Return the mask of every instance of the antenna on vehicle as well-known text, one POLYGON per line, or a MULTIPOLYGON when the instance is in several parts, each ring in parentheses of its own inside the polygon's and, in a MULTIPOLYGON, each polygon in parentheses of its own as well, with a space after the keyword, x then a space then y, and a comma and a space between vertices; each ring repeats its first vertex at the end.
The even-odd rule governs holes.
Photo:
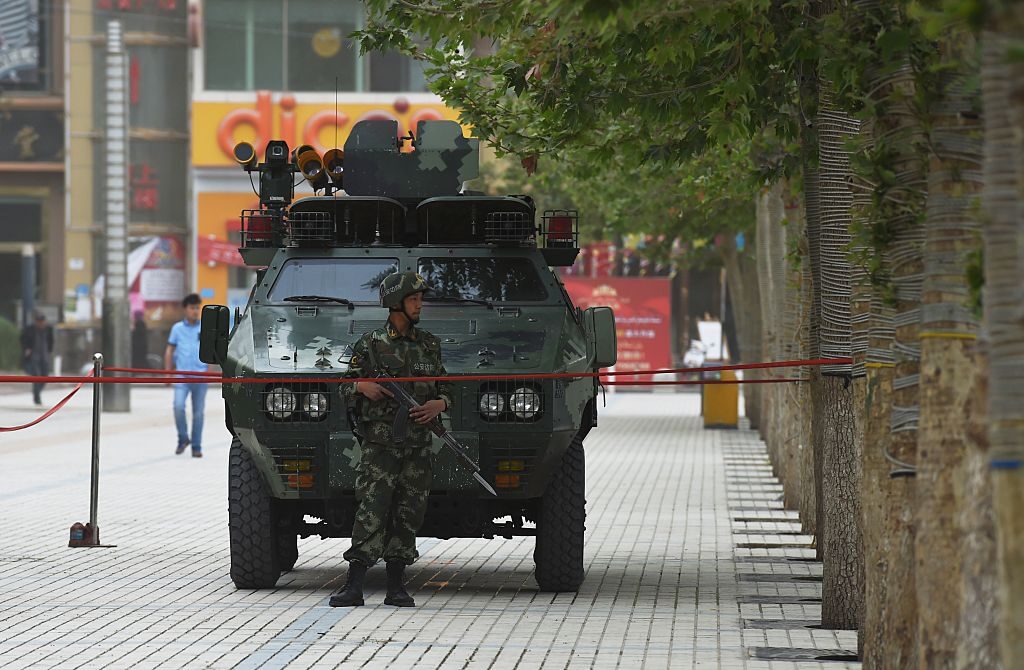
MULTIPOLYGON (((338 100, 339 78, 336 74, 335 81, 335 116, 334 120, 335 138, 334 149, 338 150, 338 100)), ((337 198, 336 194, 338 189, 334 189, 332 195, 337 198)))

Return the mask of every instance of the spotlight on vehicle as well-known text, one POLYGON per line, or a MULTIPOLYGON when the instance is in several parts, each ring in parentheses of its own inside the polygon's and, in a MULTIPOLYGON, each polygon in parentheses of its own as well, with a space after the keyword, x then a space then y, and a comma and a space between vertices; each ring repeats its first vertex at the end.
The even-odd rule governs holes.
POLYGON ((326 171, 332 182, 339 187, 342 185, 343 175, 344 152, 341 149, 336 148, 326 151, 323 157, 323 164, 326 171))
POLYGON ((233 156, 236 161, 246 169, 251 169, 255 167, 257 162, 257 157, 255 149, 251 143, 242 141, 236 144, 233 150, 233 156))
POLYGON ((314 149, 310 148, 296 155, 296 163, 300 171, 310 184, 314 190, 319 190, 324 188, 328 182, 328 176, 324 169, 324 163, 321 157, 314 149))

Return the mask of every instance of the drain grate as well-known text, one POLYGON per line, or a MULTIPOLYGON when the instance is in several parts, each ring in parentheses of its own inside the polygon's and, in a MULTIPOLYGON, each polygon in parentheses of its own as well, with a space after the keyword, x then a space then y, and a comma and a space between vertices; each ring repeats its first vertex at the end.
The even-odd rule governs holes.
POLYGON ((743 604, 789 604, 812 605, 821 604, 822 599, 817 597, 775 595, 742 595, 737 598, 738 603, 743 604))
POLYGON ((737 580, 743 582, 822 582, 822 576, 814 575, 793 575, 789 574, 759 573, 737 573, 737 580))
POLYGON ((774 647, 752 647, 747 650, 751 657, 764 660, 799 661, 803 660, 823 662, 855 662, 859 660, 855 652, 839 649, 817 649, 774 647))
POLYGON ((745 528, 732 529, 734 534, 745 535, 769 535, 790 536, 805 535, 809 537, 809 535, 801 530, 769 529, 745 528))
POLYGON ((821 563, 817 558, 803 557, 771 556, 741 556, 734 559, 735 562, 754 563, 770 563, 787 564, 793 562, 800 562, 809 564, 816 563, 821 563))
POLYGON ((743 619, 743 628, 748 629, 772 630, 820 629, 821 625, 820 620, 791 619, 743 619))

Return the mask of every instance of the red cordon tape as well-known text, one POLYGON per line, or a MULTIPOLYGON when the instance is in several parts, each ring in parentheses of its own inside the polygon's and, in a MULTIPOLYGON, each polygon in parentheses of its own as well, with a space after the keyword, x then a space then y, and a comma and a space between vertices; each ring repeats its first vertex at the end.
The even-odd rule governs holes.
MULTIPOLYGON (((263 384, 274 383, 297 383, 324 382, 323 377, 303 378, 226 378, 216 373, 207 372, 108 367, 103 372, 174 376, 141 378, 123 377, 94 377, 92 372, 86 376, 73 376, 52 377, 19 375, 15 376, 0 376, 0 383, 76 383, 75 388, 56 405, 32 422, 15 427, 0 427, 0 432, 11 432, 29 428, 48 418, 61 408, 87 383, 120 384, 213 383, 263 384)), ((569 373, 545 373, 510 375, 476 375, 392 378, 392 381, 406 382, 415 381, 477 381, 607 377, 622 375, 646 376, 658 374, 673 374, 828 365, 852 364, 852 358, 836 358, 713 366, 697 368, 679 368, 638 371, 612 371, 569 373)), ((787 383, 805 381, 799 378, 775 378, 771 379, 742 380, 601 381, 602 385, 613 386, 695 385, 787 383)), ((342 378, 330 377, 329 382, 336 383, 376 382, 377 378, 342 378)))
MULTIPOLYGON (((675 368, 650 370, 520 374, 508 375, 456 375, 389 378, 397 382, 432 381, 480 381, 558 379, 570 379, 624 375, 644 376, 661 374, 698 373, 731 370, 765 369, 791 367, 850 364, 851 358, 836 358, 713 366, 697 368, 675 368)), ((145 370, 146 374, 172 374, 176 376, 145 378, 117 377, 62 377, 0 376, 0 383, 30 383, 34 382, 57 383, 147 384, 190 383, 267 384, 272 383, 324 383, 324 377, 297 377, 239 378, 223 377, 213 373, 192 373, 193 377, 177 376, 184 373, 178 371, 156 370, 145 370)), ((661 384, 706 384, 713 381, 729 384, 752 383, 777 383, 781 381, 803 381, 799 379, 772 379, 768 380, 695 380, 650 382, 613 382, 620 385, 661 384)), ((330 377, 327 381, 335 383, 377 382, 377 378, 350 378, 330 377)), ((127 371, 131 368, 106 368, 105 371, 127 371)))
POLYGON ((19 426, 7 427, 0 426, 0 432, 11 432, 26 429, 35 425, 41 422, 49 417, 64 406, 81 388, 87 381, 92 381, 93 377, 91 372, 85 379, 85 381, 80 382, 71 392, 52 408, 36 419, 28 423, 19 426))

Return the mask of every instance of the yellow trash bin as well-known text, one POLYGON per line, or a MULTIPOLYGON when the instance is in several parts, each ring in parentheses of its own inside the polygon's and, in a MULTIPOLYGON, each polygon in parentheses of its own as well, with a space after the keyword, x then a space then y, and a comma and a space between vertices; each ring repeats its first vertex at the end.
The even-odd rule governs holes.
MULTIPOLYGON (((702 386, 702 404, 703 424, 704 428, 723 428, 734 429, 738 428, 738 414, 739 384, 709 384, 702 386)), ((718 372, 703 373, 703 379, 719 379, 724 381, 737 380, 735 371, 729 370, 718 372)))

